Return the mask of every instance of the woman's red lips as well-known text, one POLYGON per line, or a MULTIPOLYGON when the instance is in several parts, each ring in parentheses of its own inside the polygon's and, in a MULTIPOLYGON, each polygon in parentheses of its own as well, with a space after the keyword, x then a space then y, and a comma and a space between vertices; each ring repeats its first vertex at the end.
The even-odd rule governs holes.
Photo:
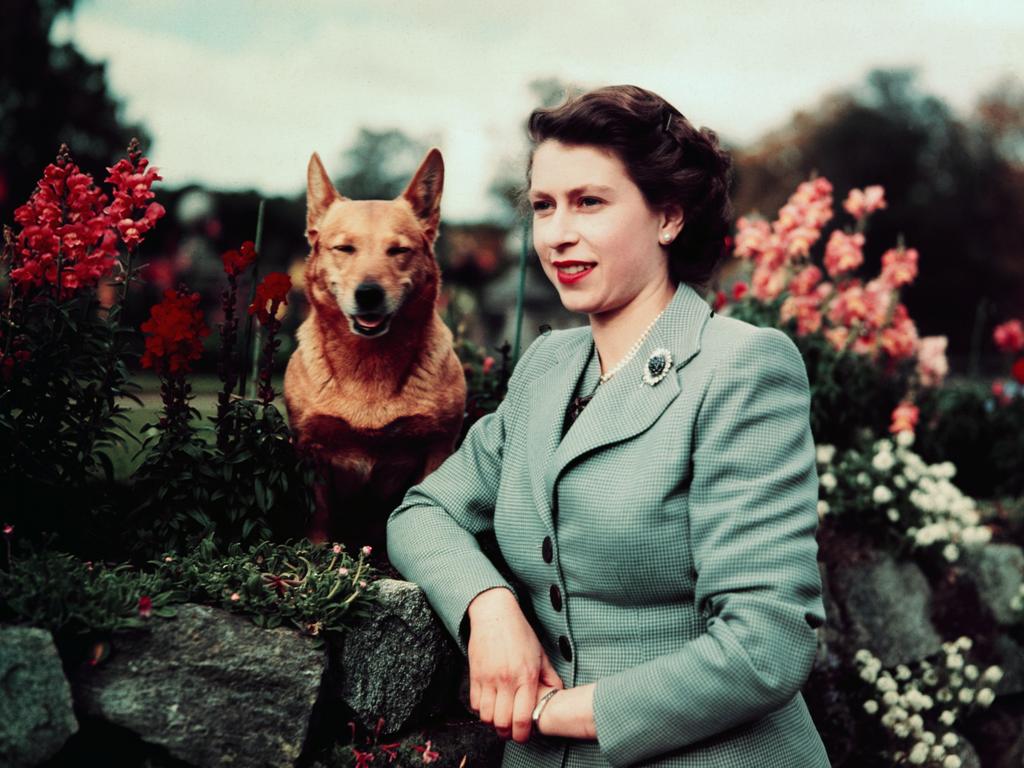
POLYGON ((589 274, 597 264, 590 262, 571 260, 552 262, 556 269, 557 278, 561 284, 569 284, 577 282, 589 274), (574 266, 580 266, 585 268, 575 273, 565 273, 562 269, 574 266))

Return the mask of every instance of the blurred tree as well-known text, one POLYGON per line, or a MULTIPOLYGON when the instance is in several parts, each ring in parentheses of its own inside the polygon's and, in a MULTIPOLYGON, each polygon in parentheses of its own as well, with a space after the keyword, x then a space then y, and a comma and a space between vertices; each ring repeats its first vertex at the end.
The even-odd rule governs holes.
MULTIPOLYGON (((501 218, 505 226, 512 226, 526 210, 520 210, 520 195, 524 191, 526 151, 527 146, 526 127, 526 118, 523 120, 522 148, 515 157, 507 156, 499 161, 499 170, 489 186, 489 194, 498 199, 502 204, 503 214, 501 218)), ((535 107, 549 108, 559 105, 570 96, 583 92, 583 88, 555 77, 535 78, 527 84, 535 107)))
POLYGON ((102 185, 106 167, 113 164, 124 152, 131 137, 137 135, 146 151, 150 150, 148 136, 140 126, 126 125, 120 120, 118 103, 108 91, 104 64, 89 61, 70 43, 55 45, 50 40, 51 29, 59 13, 72 11, 76 0, 5 0, 0 7, 0 173, 0 222, 12 222, 14 209, 26 201, 46 164, 53 161, 62 142, 67 143, 76 162, 102 185))
MULTIPOLYGON (((974 118, 958 120, 942 100, 916 90, 913 70, 874 70, 860 87, 828 95, 811 111, 798 112, 786 126, 735 155, 738 168, 734 199, 738 215, 757 209, 770 220, 800 182, 815 173, 826 177, 834 184, 836 215, 830 225, 842 227, 852 221, 840 206, 850 188, 876 184, 884 185, 889 207, 873 216, 867 238, 863 275, 877 275, 882 252, 896 245, 899 233, 920 253, 920 275, 903 297, 922 335, 943 334, 949 336, 949 356, 954 369, 964 371, 971 345, 983 342, 986 335, 975 330, 990 323, 981 307, 1019 307, 1022 288, 1020 266, 1021 217, 1020 166, 1002 152, 997 137, 974 118)), ((828 239, 829 231, 824 232, 819 250, 828 239)))
POLYGON ((361 128, 352 146, 342 154, 344 174, 336 178, 336 186, 340 193, 352 199, 392 199, 403 191, 428 150, 426 145, 408 136, 400 130, 377 131, 361 128))

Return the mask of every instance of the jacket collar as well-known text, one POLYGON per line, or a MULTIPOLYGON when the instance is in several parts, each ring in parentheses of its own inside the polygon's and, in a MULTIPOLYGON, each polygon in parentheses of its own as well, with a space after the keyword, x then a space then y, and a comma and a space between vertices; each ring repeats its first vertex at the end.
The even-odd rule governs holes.
POLYGON ((564 417, 577 382, 589 357, 593 344, 592 332, 565 334, 565 341, 552 351, 559 359, 555 365, 529 385, 528 457, 534 500, 543 519, 553 535, 552 510, 556 485, 561 474, 575 459, 604 445, 628 439, 648 428, 680 392, 679 371, 699 352, 702 331, 711 313, 708 303, 687 283, 680 283, 672 299, 632 361, 598 389, 597 394, 561 441, 564 417), (642 377, 649 356, 657 347, 671 351, 673 370, 654 386, 644 383, 642 377))

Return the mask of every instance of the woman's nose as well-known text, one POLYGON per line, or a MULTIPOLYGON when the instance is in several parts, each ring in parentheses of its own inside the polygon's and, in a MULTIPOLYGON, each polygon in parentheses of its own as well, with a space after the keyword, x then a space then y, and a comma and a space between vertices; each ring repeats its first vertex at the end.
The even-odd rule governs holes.
POLYGON ((559 249, 577 242, 579 237, 575 222, 571 214, 563 209, 554 211, 544 222, 542 237, 544 245, 551 249, 559 249))

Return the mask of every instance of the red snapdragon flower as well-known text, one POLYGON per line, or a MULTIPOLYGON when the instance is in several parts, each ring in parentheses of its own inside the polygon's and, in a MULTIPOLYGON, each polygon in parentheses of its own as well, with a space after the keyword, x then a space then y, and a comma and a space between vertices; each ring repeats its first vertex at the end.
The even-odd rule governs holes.
POLYGON ((83 172, 72 160, 66 145, 62 145, 55 163, 48 165, 28 202, 15 210, 15 221, 20 227, 11 278, 15 284, 25 289, 31 286, 56 285, 60 275, 59 299, 65 299, 79 289, 94 286, 113 271, 117 263, 117 244, 119 238, 131 249, 138 246, 142 238, 165 213, 163 206, 150 200, 153 196, 152 183, 161 178, 153 169, 146 170, 148 160, 142 156, 137 139, 129 146, 129 157, 121 160, 112 168, 106 181, 113 183, 113 203, 95 184, 91 175, 83 172), (136 220, 136 209, 143 209, 141 214, 136 220))
POLYGON ((198 293, 186 294, 180 291, 168 290, 164 292, 164 300, 151 308, 150 318, 140 328, 147 336, 141 363, 144 368, 153 368, 158 374, 186 372, 190 370, 191 361, 199 359, 202 352, 202 339, 210 333, 210 329, 204 324, 202 313, 198 308, 200 297, 198 293))
POLYGON ((1019 384, 1024 385, 1024 356, 1015 361, 1011 369, 1011 373, 1013 377, 1019 384))
POLYGON ((166 212, 163 206, 150 200, 155 196, 151 189, 154 182, 163 179, 154 168, 147 168, 149 161, 141 153, 138 141, 133 139, 128 148, 128 157, 120 160, 112 167, 107 168, 109 175, 106 180, 114 186, 114 200, 104 211, 110 218, 122 240, 130 250, 138 247, 144 236, 166 212), (143 215, 134 218, 140 210, 143 215))
POLYGON ((288 274, 281 272, 273 272, 268 274, 256 288, 256 294, 253 302, 248 308, 249 315, 256 315, 259 322, 265 325, 269 322, 271 317, 275 317, 280 304, 287 304, 287 297, 291 287, 291 279, 288 274), (266 309, 270 303, 270 310, 266 309))
POLYGON ((116 260, 116 234, 111 230, 109 218, 103 211, 107 198, 95 185, 91 176, 82 172, 72 161, 65 145, 55 163, 48 165, 28 202, 15 210, 15 221, 21 228, 17 236, 14 261, 18 266, 11 270, 11 280, 23 288, 56 285, 60 269, 60 297, 64 298, 82 287, 94 285, 113 270, 116 260))
POLYGON ((1006 353, 1015 353, 1024 349, 1024 326, 1020 319, 1013 319, 997 326, 993 332, 993 339, 1000 351, 1006 353))
POLYGON ((222 257, 225 273, 229 276, 236 277, 242 273, 255 261, 256 255, 255 244, 251 241, 244 241, 238 250, 230 250, 224 253, 222 257))
POLYGON ((715 298, 713 304, 713 308, 716 312, 721 310, 727 302, 727 297, 725 291, 719 289, 716 293, 715 298))

